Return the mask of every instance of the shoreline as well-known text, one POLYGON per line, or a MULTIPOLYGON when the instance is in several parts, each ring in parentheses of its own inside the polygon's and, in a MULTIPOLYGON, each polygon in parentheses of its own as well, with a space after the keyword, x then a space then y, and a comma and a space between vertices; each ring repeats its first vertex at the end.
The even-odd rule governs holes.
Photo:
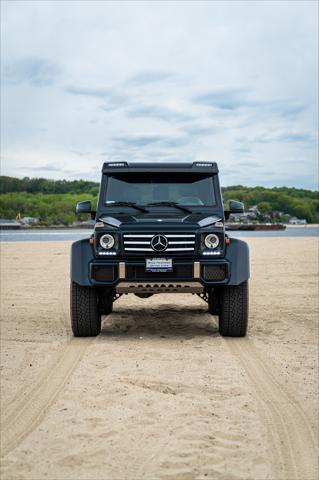
MULTIPOLYGON (((3 229, 0 224, 0 231, 30 231, 53 230, 77 230, 94 229, 94 224, 84 224, 80 225, 68 225, 30 226, 23 226, 3 227, 3 229)), ((249 226, 256 227, 255 230, 262 231, 271 231, 282 230, 282 228, 272 228, 272 226, 280 225, 286 228, 318 228, 319 224, 315 223, 311 224, 302 224, 298 225, 292 224, 265 224, 261 223, 259 224, 249 224, 249 226)), ((238 228, 232 228, 232 224, 225 224, 226 230, 231 231, 244 231, 246 224, 238 224, 238 228)), ((252 228, 251 231, 255 231, 252 228)))

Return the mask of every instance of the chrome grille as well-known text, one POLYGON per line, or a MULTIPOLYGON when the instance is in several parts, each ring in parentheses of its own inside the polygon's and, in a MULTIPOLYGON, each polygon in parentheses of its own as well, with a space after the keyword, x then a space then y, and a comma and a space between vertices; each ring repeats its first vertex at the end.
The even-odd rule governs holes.
POLYGON ((147 233, 143 234, 141 233, 135 234, 129 233, 131 234, 123 234, 123 239, 124 251, 132 253, 145 252, 152 252, 158 254, 162 254, 174 252, 181 252, 190 253, 195 251, 195 234, 185 233, 186 234, 177 233, 179 234, 169 233, 147 233), (151 244, 152 238, 158 235, 166 237, 167 241, 167 245, 166 249, 160 251, 152 248, 151 244))

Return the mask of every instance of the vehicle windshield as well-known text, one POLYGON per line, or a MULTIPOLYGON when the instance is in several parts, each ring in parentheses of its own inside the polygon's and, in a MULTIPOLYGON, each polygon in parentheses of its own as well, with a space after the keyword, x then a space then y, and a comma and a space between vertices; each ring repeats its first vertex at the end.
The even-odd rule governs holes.
POLYGON ((131 202, 142 205, 154 204, 163 202, 168 203, 176 203, 180 205, 191 206, 211 206, 215 205, 215 195, 213 179, 211 175, 188 173, 137 173, 133 172, 129 174, 116 174, 108 176, 105 202, 109 205, 120 202, 131 202))

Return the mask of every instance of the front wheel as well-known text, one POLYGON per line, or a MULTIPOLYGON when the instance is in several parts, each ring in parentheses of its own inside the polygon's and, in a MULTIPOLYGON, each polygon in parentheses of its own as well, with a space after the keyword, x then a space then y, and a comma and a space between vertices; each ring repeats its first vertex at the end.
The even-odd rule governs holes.
POLYGON ((249 298, 248 281, 236 286, 227 286, 222 289, 220 305, 219 320, 219 331, 222 336, 241 337, 246 335, 248 322, 249 298))
POLYGON ((101 331, 101 315, 99 310, 97 290, 93 287, 81 286, 74 282, 71 282, 70 291, 70 299, 71 321, 72 330, 75 337, 82 337, 97 336, 101 331))

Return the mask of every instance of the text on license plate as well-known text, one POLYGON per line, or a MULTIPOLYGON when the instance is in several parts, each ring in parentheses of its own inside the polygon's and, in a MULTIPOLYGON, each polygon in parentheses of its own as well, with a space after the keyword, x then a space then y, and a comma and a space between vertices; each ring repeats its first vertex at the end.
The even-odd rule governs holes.
POLYGON ((150 259, 146 259, 146 271, 159 272, 165 272, 172 271, 173 268, 172 263, 172 259, 162 258, 154 258, 150 259))

